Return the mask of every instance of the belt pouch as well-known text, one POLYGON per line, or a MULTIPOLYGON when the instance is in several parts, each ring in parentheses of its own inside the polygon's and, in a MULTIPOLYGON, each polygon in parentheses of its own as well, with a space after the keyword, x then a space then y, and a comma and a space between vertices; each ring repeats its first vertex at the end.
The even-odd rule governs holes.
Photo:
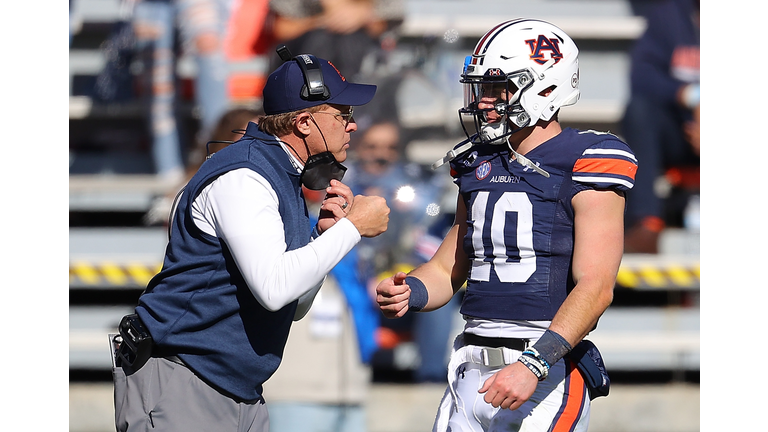
POLYGON ((590 340, 583 340, 569 353, 570 359, 577 364, 577 367, 582 373, 586 382, 591 400, 599 397, 608 395, 610 387, 610 380, 601 355, 596 346, 590 340))
POLYGON ((134 313, 123 317, 119 326, 119 332, 122 338, 117 354, 117 361, 124 369, 129 374, 134 372, 141 368, 147 361, 152 353, 153 341, 151 336, 144 326, 137 314, 134 313))

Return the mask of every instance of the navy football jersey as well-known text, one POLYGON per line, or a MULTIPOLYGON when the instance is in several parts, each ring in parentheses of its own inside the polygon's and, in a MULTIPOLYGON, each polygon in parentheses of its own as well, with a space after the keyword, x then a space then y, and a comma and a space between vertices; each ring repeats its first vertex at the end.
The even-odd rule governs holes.
POLYGON ((506 145, 478 145, 451 161, 451 172, 467 210, 467 233, 463 241, 463 248, 471 262, 461 313, 474 318, 512 320, 551 320, 574 285, 571 273, 574 233, 574 217, 571 198, 584 189, 612 189, 623 193, 633 186, 637 162, 630 148, 612 134, 566 128, 557 136, 543 143, 524 156, 548 173, 547 177, 511 159, 512 154, 506 145))

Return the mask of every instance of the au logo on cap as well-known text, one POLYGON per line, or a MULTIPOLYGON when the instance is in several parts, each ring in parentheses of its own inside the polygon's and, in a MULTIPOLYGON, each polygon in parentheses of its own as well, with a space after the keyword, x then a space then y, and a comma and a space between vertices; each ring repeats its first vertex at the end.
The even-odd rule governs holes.
POLYGON ((328 61, 328 63, 331 67, 335 68, 334 69, 338 74, 342 80, 342 81, 346 81, 345 77, 343 76, 339 70, 335 66, 331 61, 328 61))

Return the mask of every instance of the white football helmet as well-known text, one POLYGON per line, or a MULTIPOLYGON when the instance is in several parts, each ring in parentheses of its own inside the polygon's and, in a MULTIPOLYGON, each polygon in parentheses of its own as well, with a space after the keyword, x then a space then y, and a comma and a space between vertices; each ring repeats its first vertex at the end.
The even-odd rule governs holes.
MULTIPOLYGON (((464 107, 459 110, 460 116, 472 115, 478 139, 484 143, 505 144, 508 136, 522 128, 533 126, 540 120, 550 120, 562 106, 575 104, 579 98, 578 49, 572 39, 561 29, 547 22, 533 19, 515 19, 499 24, 485 34, 476 45, 473 54, 466 57, 464 68, 460 81, 464 88, 464 107)), ((465 126, 465 133, 471 138, 465 126)))

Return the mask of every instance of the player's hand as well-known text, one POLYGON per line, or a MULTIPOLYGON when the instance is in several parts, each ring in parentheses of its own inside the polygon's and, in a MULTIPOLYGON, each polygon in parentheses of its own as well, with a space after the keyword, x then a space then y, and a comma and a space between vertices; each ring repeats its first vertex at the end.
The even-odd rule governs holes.
POLYGON ((387 318, 398 318, 403 316, 408 310, 408 305, 411 291, 409 286, 405 284, 406 272, 399 272, 391 277, 381 281, 376 288, 376 301, 383 315, 387 318))
POLYGON ((326 190, 326 196, 321 204, 318 221, 318 232, 321 234, 326 230, 332 226, 342 218, 346 217, 350 209, 354 202, 354 196, 350 188, 338 180, 331 180, 331 185, 326 190))
POLYGON ((368 196, 358 195, 354 197, 354 202, 348 205, 346 216, 355 226, 362 237, 374 237, 379 235, 387 230, 390 210, 384 198, 377 196, 368 196))
POLYGON ((521 363, 516 361, 500 370, 489 378, 478 391, 480 394, 485 393, 484 401, 490 404, 495 408, 515 410, 528 400, 534 392, 538 384, 538 379, 526 366, 521 363))

